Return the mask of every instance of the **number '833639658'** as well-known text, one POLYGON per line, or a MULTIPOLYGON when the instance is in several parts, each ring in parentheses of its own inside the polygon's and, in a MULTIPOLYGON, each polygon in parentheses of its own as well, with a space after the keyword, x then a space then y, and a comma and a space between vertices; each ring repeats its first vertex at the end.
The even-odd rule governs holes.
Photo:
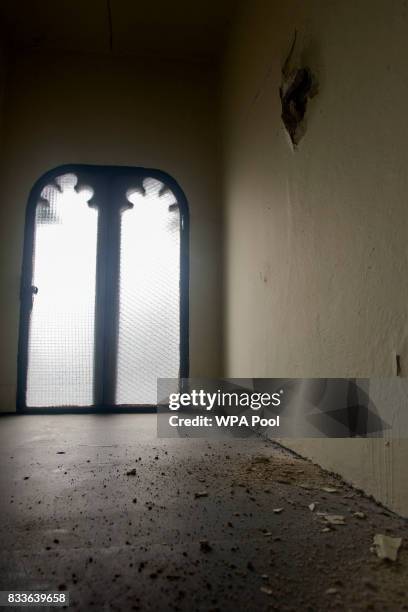
POLYGON ((33 591, 29 592, 25 591, 20 592, 14 591, 6 593, 8 594, 6 600, 8 604, 43 605, 63 605, 68 603, 68 594, 64 592, 43 592, 33 591))

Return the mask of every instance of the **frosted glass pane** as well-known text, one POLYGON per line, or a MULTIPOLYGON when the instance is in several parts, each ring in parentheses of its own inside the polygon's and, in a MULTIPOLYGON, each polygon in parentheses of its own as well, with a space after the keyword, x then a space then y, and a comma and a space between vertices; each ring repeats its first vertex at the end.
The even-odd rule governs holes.
POLYGON ((145 192, 128 192, 128 199, 134 207, 123 212, 121 218, 120 272, 119 293, 119 325, 116 400, 116 404, 157 404, 157 377, 179 377, 180 327, 179 318, 180 296, 180 214, 173 192, 167 190, 163 191, 163 183, 147 177, 143 184, 145 192))
POLYGON ((45 187, 41 196, 47 202, 38 204, 36 212, 33 285, 39 288, 35 296, 30 322, 28 354, 27 391, 26 403, 28 407, 82 406, 93 405, 95 292, 96 276, 97 211, 89 207, 87 203, 92 196, 92 189, 86 188, 79 193, 74 190, 78 178, 72 174, 67 174, 56 179, 61 191, 54 186, 45 187))

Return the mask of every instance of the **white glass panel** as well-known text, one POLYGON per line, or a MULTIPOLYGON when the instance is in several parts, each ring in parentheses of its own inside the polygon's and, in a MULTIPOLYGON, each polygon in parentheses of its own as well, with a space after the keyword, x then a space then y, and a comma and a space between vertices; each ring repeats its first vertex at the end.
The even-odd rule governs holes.
POLYGON ((85 406, 93 404, 95 291, 96 269, 97 221, 98 214, 96 210, 89 207, 87 203, 92 196, 92 191, 88 187, 79 193, 74 189, 78 178, 72 174, 67 174, 56 179, 61 191, 54 186, 45 187, 41 196, 48 202, 38 204, 36 213, 33 286, 38 287, 38 294, 34 296, 34 300, 30 323, 28 358, 27 397, 26 404, 30 407, 71 406, 85 406))
POLYGON ((156 404, 158 377, 179 377, 180 328, 179 321, 180 287, 180 214, 174 195, 168 189, 162 193, 163 183, 148 177, 143 184, 145 193, 134 191, 128 193, 128 200, 133 204, 133 208, 123 211, 121 221, 119 323, 116 404, 156 404))

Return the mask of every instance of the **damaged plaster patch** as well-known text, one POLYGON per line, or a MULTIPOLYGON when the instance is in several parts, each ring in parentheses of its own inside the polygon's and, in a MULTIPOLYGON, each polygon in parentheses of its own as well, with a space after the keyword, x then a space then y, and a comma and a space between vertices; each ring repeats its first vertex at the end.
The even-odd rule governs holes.
POLYGON ((302 67, 291 67, 297 40, 297 31, 295 30, 293 41, 288 55, 282 69, 282 78, 281 85, 279 90, 282 110, 281 117, 292 144, 295 149, 304 135, 306 128, 305 117, 308 103, 308 99, 314 97, 318 91, 317 81, 310 68, 306 66, 302 67))

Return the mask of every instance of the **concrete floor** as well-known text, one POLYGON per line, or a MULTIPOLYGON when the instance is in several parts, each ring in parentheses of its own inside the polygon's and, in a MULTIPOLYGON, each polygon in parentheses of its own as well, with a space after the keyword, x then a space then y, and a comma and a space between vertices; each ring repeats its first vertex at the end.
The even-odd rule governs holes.
POLYGON ((247 611, 408 610, 408 523, 379 506, 338 479, 269 442, 255 439, 207 442, 195 439, 166 440, 156 438, 156 415, 47 415, 0 418, 0 506, 1 516, 0 589, 68 590, 71 598, 70 609, 103 611, 118 610, 247 611), (397 562, 382 561, 370 550, 375 532, 405 538, 397 562), (318 511, 344 515, 344 525, 329 526, 318 511))

